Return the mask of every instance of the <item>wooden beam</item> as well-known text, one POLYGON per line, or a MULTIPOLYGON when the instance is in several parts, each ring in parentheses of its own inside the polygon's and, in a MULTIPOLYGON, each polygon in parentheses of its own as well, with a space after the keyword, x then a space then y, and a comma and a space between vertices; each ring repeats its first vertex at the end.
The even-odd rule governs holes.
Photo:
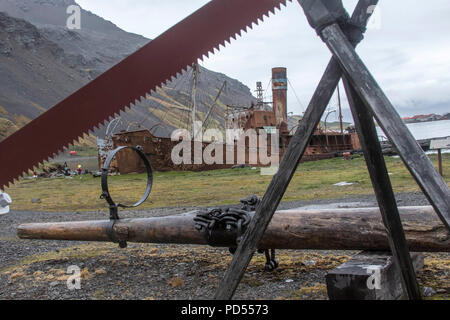
MULTIPOLYGON (((233 259, 222 280, 220 283, 215 295, 215 299, 220 300, 226 300, 231 299, 244 274, 247 267, 250 262, 259 242, 271 220, 273 215, 279 204, 284 194, 316 128, 342 76, 342 72, 339 66, 333 58, 328 65, 324 75, 321 80, 306 111, 305 115, 292 139, 280 164, 278 172, 272 180, 260 204, 257 209, 255 216, 248 228, 234 255, 233 259)), ((359 25, 366 26, 371 14, 368 9, 372 6, 377 4, 378 0, 360 0, 356 8, 352 17, 352 23, 359 25)))
POLYGON ((345 76, 343 80, 346 92, 364 154, 366 162, 383 220, 388 235, 391 251, 396 262, 396 266, 401 276, 401 282, 407 296, 412 300, 420 300, 421 296, 420 291, 407 243, 391 183, 386 166, 373 119, 373 115, 360 98, 345 76))
POLYGON ((443 222, 450 231, 450 191, 445 182, 436 170, 427 156, 423 151, 406 126, 403 122, 391 103, 368 70, 342 31, 338 24, 332 24, 322 30, 321 35, 330 50, 338 61, 345 72, 348 79, 359 95, 366 104, 372 111, 378 123, 399 152, 400 156, 443 222))
MULTIPOLYGON (((401 274, 399 271, 399 267, 389 252, 364 251, 354 257, 350 260, 331 271, 326 275, 326 281, 329 300, 400 300, 407 299, 402 288, 401 281, 401 274)), ((424 265, 424 257, 422 253, 412 252, 411 257, 415 271, 419 271, 424 265)))

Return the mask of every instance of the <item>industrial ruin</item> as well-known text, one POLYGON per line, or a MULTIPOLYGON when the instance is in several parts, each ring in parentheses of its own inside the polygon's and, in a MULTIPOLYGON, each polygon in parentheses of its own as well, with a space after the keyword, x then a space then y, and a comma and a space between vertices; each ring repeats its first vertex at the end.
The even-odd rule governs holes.
MULTIPOLYGON (((288 129, 287 95, 288 81, 286 68, 272 68, 272 91, 273 101, 264 103, 261 82, 257 83, 258 103, 249 107, 239 106, 227 106, 225 129, 240 132, 239 130, 254 130, 258 135, 262 129, 267 135, 267 143, 260 145, 259 137, 256 145, 251 145, 247 136, 236 136, 233 140, 233 144, 221 143, 209 141, 191 141, 191 150, 194 150, 196 142, 202 145, 202 154, 206 147, 212 143, 219 144, 222 149, 223 159, 220 163, 208 164, 203 161, 196 165, 193 153, 190 163, 174 164, 171 158, 172 151, 179 142, 166 137, 159 137, 152 134, 149 130, 125 131, 114 134, 106 147, 99 146, 99 168, 101 169, 108 152, 122 146, 141 146, 145 154, 151 159, 153 168, 158 171, 181 170, 198 171, 231 168, 238 165, 257 166, 268 166, 261 158, 260 149, 267 148, 266 152, 269 157, 276 156, 279 163, 287 149, 293 136, 292 130, 288 129), (238 157, 240 141, 245 144, 245 161, 238 157), (273 152, 272 147, 274 143, 273 139, 279 139, 276 142, 279 152, 273 152), (230 152, 234 155, 231 161, 227 156, 230 152)), ((345 132, 342 127, 340 132, 327 131, 319 126, 312 137, 301 161, 308 161, 324 159, 340 156, 344 153, 353 152, 361 148, 358 137, 357 132, 345 132)), ((139 158, 131 151, 127 150, 117 155, 113 166, 114 170, 124 174, 138 172, 145 172, 145 168, 139 158)), ((199 135, 195 134, 197 140, 199 135)))

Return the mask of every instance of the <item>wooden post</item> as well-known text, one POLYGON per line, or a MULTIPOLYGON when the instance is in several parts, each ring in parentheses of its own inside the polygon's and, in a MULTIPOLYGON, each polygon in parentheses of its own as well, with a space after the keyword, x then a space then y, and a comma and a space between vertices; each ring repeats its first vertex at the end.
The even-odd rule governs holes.
POLYGON ((340 93, 340 87, 338 83, 337 89, 338 101, 339 114, 340 130, 342 136, 344 132, 343 127, 343 122, 342 109, 340 93))
POLYGON ((440 175, 443 177, 443 173, 442 156, 442 149, 438 149, 438 166, 440 175))
MULTIPOLYGON (((280 164, 278 172, 272 180, 261 202, 256 211, 255 216, 248 228, 234 255, 231 263, 215 294, 215 299, 220 300, 227 300, 232 298, 255 251, 259 242, 271 220, 273 215, 281 200, 315 130, 340 80, 342 73, 338 63, 332 58, 318 86, 308 107, 304 117, 291 141, 287 150, 280 164)), ((357 25, 366 26, 371 14, 368 9, 378 3, 378 0, 360 0, 355 9, 351 22, 357 25)))
POLYGON ((431 140, 430 145, 430 150, 437 150, 438 156, 438 167, 439 173, 443 178, 443 174, 442 155, 442 149, 450 149, 450 137, 446 137, 448 138, 439 139, 435 139, 431 140))
POLYGON ((350 82, 362 99, 372 111, 378 123, 399 152, 400 156, 445 225, 450 231, 450 191, 442 177, 438 173, 433 166, 431 162, 403 122, 391 103, 368 70, 339 26, 335 23, 324 28, 321 33, 322 38, 334 56, 339 62, 350 82))
MULTIPOLYGON (((330 300, 401 300, 407 298, 402 290, 401 279, 401 274, 395 260, 388 252, 364 251, 357 255, 347 262, 327 273, 326 280, 328 296, 330 300)), ((411 255, 415 271, 419 271, 424 266, 424 257, 422 253, 413 252, 411 255)))
POLYGON ((388 234, 391 250, 401 277, 401 282, 406 295, 412 300, 417 300, 421 299, 420 290, 409 251, 404 231, 397 206, 396 201, 378 138, 372 114, 364 104, 344 75, 343 81, 346 92, 362 147, 369 172, 378 202, 386 230, 388 234))

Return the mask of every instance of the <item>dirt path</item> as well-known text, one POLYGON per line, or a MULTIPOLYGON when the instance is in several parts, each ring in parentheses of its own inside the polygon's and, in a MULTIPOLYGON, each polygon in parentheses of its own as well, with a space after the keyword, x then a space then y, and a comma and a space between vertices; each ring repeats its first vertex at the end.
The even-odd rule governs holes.
MULTIPOLYGON (((116 245, 105 243, 58 242, 48 241, 26 241, 16 238, 15 228, 21 223, 93 220, 107 218, 107 213, 65 213, 13 212, 4 216, 0 216, 0 299, 210 299, 232 258, 227 250, 198 246, 172 245, 132 244, 125 250, 118 249, 116 245), (70 291, 65 283, 68 278, 67 269, 71 266, 78 266, 82 272, 81 290, 70 291)), ((349 259, 356 252, 342 251, 301 251, 279 250, 278 255, 281 266, 273 273, 263 272, 264 256, 259 254, 255 256, 234 298, 241 299, 326 299, 326 289, 324 277, 328 271, 349 259)), ((434 290, 450 289, 449 277, 450 261, 448 254, 426 254, 426 268, 418 275, 422 286, 432 286, 434 290)), ((346 199, 334 199, 306 202, 299 201, 281 204, 280 209, 310 206, 331 207, 346 207, 375 206, 375 200, 371 195, 346 199)), ((124 217, 151 217, 178 214, 195 208, 179 207, 120 213, 124 217)), ((428 205, 427 201, 420 193, 402 194, 397 197, 400 205, 428 205)), ((449 298, 448 294, 443 293, 434 297, 449 298)))

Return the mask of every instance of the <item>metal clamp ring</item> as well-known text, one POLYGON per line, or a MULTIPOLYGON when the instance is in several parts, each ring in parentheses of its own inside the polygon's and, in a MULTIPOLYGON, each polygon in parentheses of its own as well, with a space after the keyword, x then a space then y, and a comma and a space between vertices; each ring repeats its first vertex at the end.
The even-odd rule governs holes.
POLYGON ((109 205, 110 213, 110 223, 108 224, 106 232, 110 240, 115 243, 119 243, 120 248, 125 248, 127 245, 126 241, 122 241, 117 239, 114 233, 114 226, 116 222, 120 219, 118 215, 118 208, 134 208, 139 206, 146 201, 149 196, 151 192, 153 181, 153 175, 152 168, 148 159, 139 146, 135 148, 127 146, 123 146, 116 149, 109 154, 102 168, 102 178, 101 182, 102 188, 102 194, 100 198, 105 199, 109 205), (147 170, 147 186, 144 194, 140 200, 133 205, 129 206, 114 202, 109 192, 107 179, 110 165, 117 153, 126 148, 134 150, 139 156, 143 160, 147 170))
MULTIPOLYGON (((137 147, 122 146, 116 149, 109 154, 102 168, 102 178, 101 182, 102 188, 102 193, 101 198, 105 199, 108 203, 111 208, 115 207, 116 208, 120 207, 123 208, 134 208, 139 206, 146 201, 150 194, 152 189, 153 179, 153 173, 151 165, 147 157, 143 152, 141 148, 137 147), (127 148, 135 151, 143 161, 146 167, 147 173, 147 186, 144 194, 138 202, 131 206, 127 205, 119 204, 121 203, 116 204, 113 200, 109 192, 107 178, 108 180, 108 173, 110 165, 116 154, 122 150, 127 148)), ((114 217, 117 219, 119 217, 114 217)))

